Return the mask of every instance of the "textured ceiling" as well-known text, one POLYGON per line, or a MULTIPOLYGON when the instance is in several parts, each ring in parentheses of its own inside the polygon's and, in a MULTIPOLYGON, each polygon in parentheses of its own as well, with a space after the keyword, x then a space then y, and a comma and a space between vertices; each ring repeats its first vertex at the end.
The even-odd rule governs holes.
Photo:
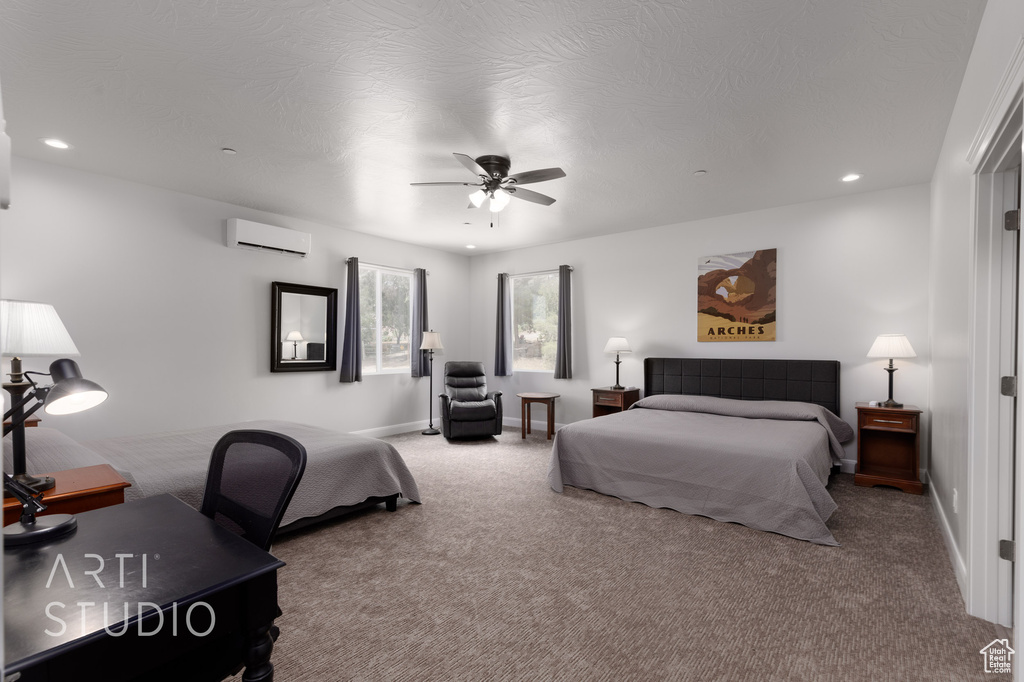
POLYGON ((399 0, 4 0, 0 6, 0 79, 13 153, 286 215, 460 252, 470 243, 490 251, 628 230, 929 181, 985 3, 974 0, 423 0, 415 3, 399 0), (510 155, 513 173, 559 165, 568 177, 529 186, 558 200, 550 208, 514 199, 490 229, 487 209, 466 210, 468 190, 461 187, 410 187, 409 182, 474 180, 451 153, 510 155), (71 152, 56 152, 37 142, 50 135, 73 143, 71 152), (838 182, 850 170, 865 174, 857 184, 838 182))

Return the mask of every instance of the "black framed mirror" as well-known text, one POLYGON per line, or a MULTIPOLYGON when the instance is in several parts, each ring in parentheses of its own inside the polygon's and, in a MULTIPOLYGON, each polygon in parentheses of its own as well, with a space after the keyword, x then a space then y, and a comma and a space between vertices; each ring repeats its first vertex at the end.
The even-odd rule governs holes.
POLYGON ((272 282, 271 318, 271 372, 335 371, 337 362, 337 289, 289 283, 272 282))

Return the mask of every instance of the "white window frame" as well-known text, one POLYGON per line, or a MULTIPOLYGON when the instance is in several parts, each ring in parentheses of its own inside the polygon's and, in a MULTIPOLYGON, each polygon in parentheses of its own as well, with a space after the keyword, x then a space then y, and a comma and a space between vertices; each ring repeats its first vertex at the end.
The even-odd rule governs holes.
MULTIPOLYGON (((512 369, 513 373, 539 373, 550 374, 554 372, 555 368, 555 364, 553 360, 551 368, 535 369, 522 369, 516 367, 515 347, 517 338, 517 325, 515 299, 515 292, 516 280, 528 279, 543 276, 553 276, 558 277, 559 273, 558 269, 547 270, 532 272, 516 275, 509 274, 510 291, 512 314, 512 338, 513 348, 512 369)), ((559 292, 559 304, 560 300, 561 291, 559 292)))
MULTIPOLYGON (((409 337, 411 343, 412 333, 412 311, 413 299, 412 295, 413 271, 405 269, 364 263, 360 262, 359 267, 360 280, 365 271, 374 271, 376 275, 375 297, 376 327, 375 368, 369 370, 364 366, 363 371, 364 375, 407 374, 411 374, 411 363, 407 363, 403 368, 382 368, 383 343, 382 326, 382 278, 385 273, 389 274, 404 275, 409 279, 410 290, 409 305, 409 337)), ((364 293, 360 290, 360 296, 364 293)))

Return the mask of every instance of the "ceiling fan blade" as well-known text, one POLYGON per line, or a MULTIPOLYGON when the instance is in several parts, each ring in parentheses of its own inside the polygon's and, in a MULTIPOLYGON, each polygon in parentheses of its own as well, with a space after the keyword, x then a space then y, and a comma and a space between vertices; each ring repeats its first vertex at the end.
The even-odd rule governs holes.
POLYGON ((554 203, 555 199, 537 192, 521 188, 514 187, 510 187, 506 190, 514 197, 535 203, 546 205, 550 205, 554 203))
POLYGON ((519 185, 540 182, 559 178, 566 177, 565 172, 560 168, 547 168, 549 169, 534 170, 515 174, 508 176, 507 180, 510 180, 519 185))
POLYGON ((421 182, 417 183, 409 183, 413 186, 482 186, 482 183, 462 182, 421 182))
POLYGON ((489 178, 490 174, 477 163, 475 159, 464 154, 457 153, 453 153, 456 159, 470 171, 476 175, 489 178))

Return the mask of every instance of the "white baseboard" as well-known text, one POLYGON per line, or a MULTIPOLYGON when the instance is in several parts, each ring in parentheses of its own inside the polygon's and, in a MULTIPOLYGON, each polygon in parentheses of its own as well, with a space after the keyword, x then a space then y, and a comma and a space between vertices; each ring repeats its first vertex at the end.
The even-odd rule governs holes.
POLYGON ((856 459, 840 459, 840 469, 842 473, 846 473, 851 474, 855 473, 856 469, 856 459))
MULTIPOLYGON (((376 438, 405 433, 425 430, 429 424, 428 420, 423 420, 412 422, 356 431, 352 432, 353 434, 376 438)), ((434 424, 435 428, 440 429, 440 420, 438 419, 434 424)))
POLYGON ((966 579, 967 567, 964 559, 956 545, 950 523, 941 505, 929 486, 926 493, 931 500, 933 508, 939 521, 940 531, 946 547, 962 597, 966 601, 967 590, 966 579))

